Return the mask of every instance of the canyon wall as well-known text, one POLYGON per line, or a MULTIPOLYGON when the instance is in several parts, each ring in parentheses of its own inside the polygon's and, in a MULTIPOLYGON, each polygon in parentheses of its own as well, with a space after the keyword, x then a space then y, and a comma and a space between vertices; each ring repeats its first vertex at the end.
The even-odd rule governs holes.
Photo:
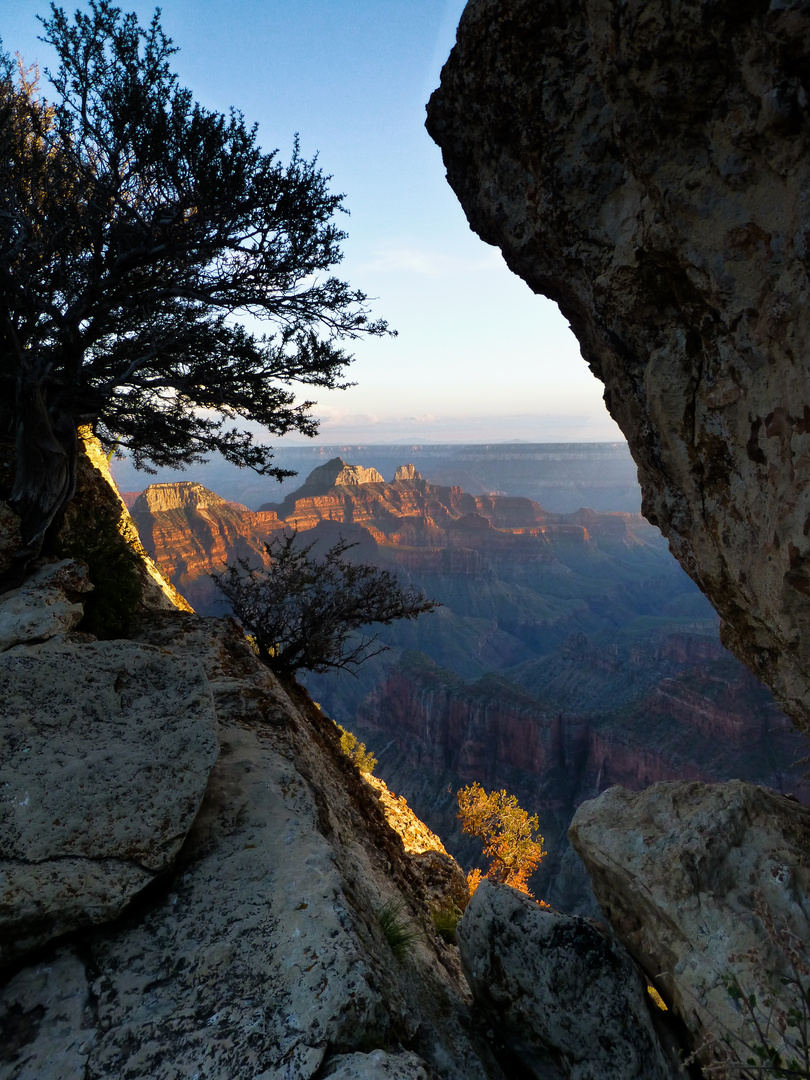
POLYGON ((605 385, 605 404, 625 434, 638 467, 645 515, 660 526, 676 557, 709 597, 721 616, 724 640, 775 692, 786 711, 806 730, 810 725, 810 375, 806 359, 810 314, 807 302, 810 169, 807 98, 810 69, 810 11, 798 0, 738 4, 677 0, 668 5, 639 0, 608 6, 597 0, 470 0, 462 18, 455 47, 428 108, 428 130, 442 149, 448 177, 473 228, 484 240, 501 248, 508 265, 534 289, 556 301, 578 337, 584 359, 605 385))
POLYGON ((130 511, 144 547, 160 566, 165 575, 197 611, 220 614, 225 608, 220 593, 210 575, 222 571, 225 564, 243 557, 255 565, 266 565, 265 541, 284 527, 274 512, 252 512, 245 507, 227 501, 198 483, 186 481, 151 485, 133 500, 130 511))
POLYGON ((459 787, 476 781, 489 790, 508 789, 530 813, 537 813, 548 854, 533 879, 533 891, 561 910, 596 914, 584 868, 568 846, 567 830, 577 806, 615 784, 637 792, 658 781, 724 781, 734 777, 761 782, 810 803, 810 789, 798 760, 807 750, 806 743, 775 706, 767 691, 714 642, 687 648, 687 636, 675 635, 628 657, 597 649, 586 640, 546 666, 547 701, 515 684, 516 675, 490 675, 470 684, 417 653, 406 653, 359 705, 352 728, 379 757, 379 770, 465 865, 480 864, 480 842, 461 834, 454 795, 459 787), (572 676, 581 684, 592 674, 566 709, 559 704, 572 676), (615 685, 630 687, 623 697, 616 697, 615 685))

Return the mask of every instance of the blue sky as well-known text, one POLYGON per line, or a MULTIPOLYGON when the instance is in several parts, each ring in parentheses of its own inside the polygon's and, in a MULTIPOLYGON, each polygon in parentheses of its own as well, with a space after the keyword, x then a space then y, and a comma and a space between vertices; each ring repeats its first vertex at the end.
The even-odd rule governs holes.
MULTIPOLYGON (((369 442, 612 441, 622 437, 601 403, 601 386, 580 358, 577 343, 553 303, 535 295, 506 269, 498 250, 487 246, 472 233, 445 178, 440 153, 424 130, 425 105, 452 45, 464 0, 229 0, 164 0, 162 26, 181 51, 173 58, 181 80, 205 106, 225 112, 232 105, 258 124, 260 144, 287 157, 296 131, 305 155, 315 155, 352 214, 340 222, 349 234, 339 274, 375 298, 372 309, 399 331, 398 338, 357 342, 350 377, 359 384, 348 391, 321 395, 317 406, 323 442, 369 442)), ((0 12, 0 31, 6 51, 49 64, 35 15, 48 13, 44 0, 14 0, 0 12)), ((124 10, 136 10, 145 24, 152 15, 153 4, 125 3, 124 10)))

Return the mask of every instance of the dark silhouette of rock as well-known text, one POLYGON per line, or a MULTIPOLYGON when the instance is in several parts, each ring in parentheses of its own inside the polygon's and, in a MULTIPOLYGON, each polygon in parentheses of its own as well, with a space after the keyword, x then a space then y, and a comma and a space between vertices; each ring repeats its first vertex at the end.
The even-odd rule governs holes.
POLYGON ((517 890, 482 879, 457 929, 461 962, 476 1001, 498 1037, 507 1043, 531 1077, 547 1080, 669 1080, 681 1073, 675 1062, 666 1057, 652 1023, 644 979, 622 947, 590 921, 541 907, 535 900, 517 890))

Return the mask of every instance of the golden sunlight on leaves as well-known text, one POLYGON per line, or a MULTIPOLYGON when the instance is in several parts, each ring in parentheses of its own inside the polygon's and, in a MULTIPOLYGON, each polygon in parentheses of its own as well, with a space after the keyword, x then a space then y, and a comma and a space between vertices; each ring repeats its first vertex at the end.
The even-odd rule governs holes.
MULTIPOLYGON (((491 880, 504 883, 532 897, 528 885, 529 879, 545 854, 543 847, 543 837, 535 835, 539 827, 538 815, 530 815, 520 807, 515 796, 508 795, 504 790, 486 793, 479 783, 475 782, 457 793, 459 808, 458 816, 462 823, 463 832, 480 837, 484 843, 483 853, 491 862, 484 876, 491 880)), ((474 869, 468 877, 471 895, 480 882, 482 874, 474 869)))
POLYGON ((658 992, 651 984, 647 984, 647 992, 659 1009, 663 1011, 668 1011, 668 1008, 658 992))

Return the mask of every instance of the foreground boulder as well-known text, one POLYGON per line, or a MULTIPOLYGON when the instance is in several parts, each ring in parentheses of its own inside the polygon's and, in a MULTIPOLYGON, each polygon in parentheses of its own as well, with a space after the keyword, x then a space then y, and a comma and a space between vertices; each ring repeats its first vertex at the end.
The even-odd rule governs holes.
MULTIPOLYGON (((208 682, 199 662, 134 642, 76 642, 55 640, 31 646, 16 646, 0 656, 0 966, 72 929, 114 919, 135 895, 171 866, 197 813, 218 751, 216 721, 208 682)), ((15 601, 15 594, 6 594, 0 615, 15 601)), ((57 605, 47 603, 42 610, 52 612, 57 605)))
POLYGON ((87 576, 87 568, 82 563, 67 559, 41 561, 21 587, 4 593, 0 599, 0 653, 16 645, 43 641, 72 630, 79 624, 84 615, 83 597, 94 588, 87 576))
POLYGON ((646 517, 661 528, 678 560, 710 598, 722 617, 724 640, 775 692, 783 707, 807 731, 810 724, 810 386, 807 264, 810 229, 810 109, 810 7, 799 0, 756 4, 706 3, 702 0, 633 0, 617 4, 548 0, 469 0, 455 46, 429 105, 428 129, 442 149, 447 175, 476 233, 501 249, 508 265, 536 291, 556 300, 576 335, 592 372, 604 382, 606 406, 625 434, 638 468, 646 517))
POLYGON ((543 1080, 663 1080, 677 1075, 677 1066, 664 1055, 651 1021, 644 982, 632 961, 618 945, 588 920, 544 908, 525 894, 484 879, 475 891, 457 931, 461 961, 476 1000, 499 1039, 506 1043, 533 1077, 543 1080))
POLYGON ((770 791, 738 780, 725 784, 659 783, 637 794, 616 786, 578 808, 570 830, 571 842, 586 864, 598 900, 616 933, 683 1019, 696 1046, 709 1042, 705 1060, 746 1059, 760 1039, 752 1023, 753 1015, 767 1033, 767 1041, 788 1060, 801 1059, 795 1049, 798 1032, 787 1023, 792 1009, 807 1017, 797 993, 796 978, 807 976, 807 943, 810 939, 810 869, 806 855, 810 847, 810 809, 770 791), (752 1010, 741 1006, 729 990, 729 979, 757 1001, 752 1010))
MULTIPOLYGON (((233 623, 159 612, 142 625, 141 642, 125 645, 176 664, 202 664, 220 728, 220 754, 210 774, 203 801, 173 868, 112 925, 82 928, 14 969, 0 993, 0 1077, 21 1080, 161 1080, 198 1075, 206 1080, 307 1080, 312 1077, 408 1080, 505 1080, 505 1075, 472 1020, 465 984, 447 958, 448 947, 433 934, 427 890, 397 834, 388 827, 379 799, 341 750, 338 730, 295 685, 285 690, 257 658, 233 623), (412 935, 403 956, 396 954, 381 925, 380 912, 393 906, 412 935)), ((182 747, 153 743, 151 763, 167 789, 183 781, 182 747)), ((145 685, 134 692, 127 690, 133 728, 141 727, 137 710, 145 685)), ((82 819, 66 800, 63 818, 78 832, 82 819)), ((111 817, 106 805, 91 814, 93 820, 111 817)), ((104 755, 94 751, 88 759, 103 766, 104 755)), ((53 792, 53 807, 68 793, 53 792)))

